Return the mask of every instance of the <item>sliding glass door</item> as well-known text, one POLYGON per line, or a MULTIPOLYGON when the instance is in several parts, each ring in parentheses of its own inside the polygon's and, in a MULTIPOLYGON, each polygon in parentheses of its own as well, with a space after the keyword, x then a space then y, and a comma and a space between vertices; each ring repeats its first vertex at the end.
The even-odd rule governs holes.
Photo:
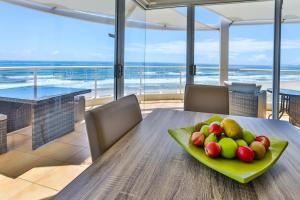
POLYGON ((125 64, 124 69, 124 95, 135 94, 139 99, 140 103, 144 102, 143 101, 144 95, 144 81, 145 59, 145 39, 146 29, 146 11, 142 8, 133 0, 126 0, 125 15, 126 24, 125 27, 125 45, 124 60, 125 64))
POLYGON ((215 85, 219 85, 220 69, 219 71, 220 65, 220 51, 219 53, 220 45, 220 33, 218 30, 214 30, 213 27, 218 27, 220 23, 220 17, 213 13, 205 9, 200 6, 195 6, 195 47, 194 56, 196 68, 196 73, 194 77, 194 83, 197 84, 215 85), (211 27, 201 24, 214 24, 211 27))
POLYGON ((102 16, 105 21, 101 22, 90 21, 86 18, 82 19, 51 14, 28 8, 0 1, 0 27, 6 27, 1 30, 0 44, 1 42, 0 59, 0 88, 5 88, 36 85, 41 86, 51 86, 81 88, 92 89, 92 92, 86 95, 88 101, 88 105, 97 105, 105 103, 113 99, 114 89, 114 72, 113 68, 114 52, 114 40, 113 36, 115 31, 114 17, 115 13, 115 1, 109 0, 104 0, 99 3, 105 5, 110 10, 106 14, 102 16))

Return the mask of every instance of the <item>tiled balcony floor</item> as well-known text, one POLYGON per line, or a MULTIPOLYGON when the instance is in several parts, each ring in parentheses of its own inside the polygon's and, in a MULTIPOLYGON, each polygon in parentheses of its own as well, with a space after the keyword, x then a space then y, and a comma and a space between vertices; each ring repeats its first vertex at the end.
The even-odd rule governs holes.
MULTIPOLYGON (((82 122, 76 124, 75 131, 39 148, 38 150, 32 151, 31 146, 31 127, 24 128, 8 135, 8 153, 0 155, 0 200, 11 199, 20 199, 24 200, 28 199, 32 200, 49 198, 54 195, 69 183, 91 164, 91 160, 88 141, 85 129, 85 124, 82 122)), ((157 101, 142 103, 141 108, 145 117, 148 114, 155 108, 170 108, 181 109, 183 105, 181 101, 157 101)))
MULTIPOLYGON (((69 183, 91 164, 91 160, 88 141, 85 129, 85 124, 82 122, 76 124, 75 131, 60 138, 50 143, 45 145, 34 151, 31 150, 31 127, 26 128, 15 132, 8 135, 8 153, 0 155, 0 200, 11 199, 20 199, 24 200, 28 199, 32 200, 37 199, 45 199, 49 198, 65 187, 69 183)), ((143 114, 145 116, 155 108, 163 108, 182 109, 183 105, 182 101, 156 101, 142 104, 143 114)))
POLYGON ((8 135, 8 153, 0 155, 0 199, 42 199, 50 197, 54 195, 63 188, 91 164, 90 151, 89 153, 88 141, 83 123, 77 123, 75 131, 60 138, 34 151, 31 150, 31 129, 30 127, 20 130, 8 135))

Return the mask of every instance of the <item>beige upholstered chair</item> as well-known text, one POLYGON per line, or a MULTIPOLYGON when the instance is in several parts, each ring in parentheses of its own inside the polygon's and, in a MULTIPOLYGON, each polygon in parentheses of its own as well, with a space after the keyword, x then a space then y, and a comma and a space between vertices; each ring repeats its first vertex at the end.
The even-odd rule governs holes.
POLYGON ((117 141, 125 134, 134 127, 142 120, 142 116, 139 104, 137 99, 135 95, 131 95, 122 98, 118 100, 96 108, 89 111, 85 114, 86 125, 90 146, 92 158, 93 162, 95 160, 117 141))
POLYGON ((229 114, 229 105, 228 88, 223 86, 200 85, 199 85, 186 85, 185 91, 184 102, 184 110, 187 111, 205 112, 210 113, 225 114, 229 114))

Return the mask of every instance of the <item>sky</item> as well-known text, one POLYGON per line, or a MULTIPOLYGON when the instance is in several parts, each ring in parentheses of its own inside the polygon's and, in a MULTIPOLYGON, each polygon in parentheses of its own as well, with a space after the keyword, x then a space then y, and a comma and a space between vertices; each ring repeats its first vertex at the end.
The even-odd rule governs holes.
MULTIPOLYGON (((109 33, 114 33, 114 27, 109 25, 99 24, 53 15, 17 6, 2 2, 0 2, 0 26, 2 27, 0 33, 0 60, 27 60, 50 61, 99 61, 112 62, 114 58, 114 39, 108 36, 109 33)), ((144 62, 185 63, 186 57, 186 35, 185 31, 169 31, 147 30, 132 28, 126 28, 125 37, 125 62, 144 62)), ((229 62, 233 65, 271 65, 273 52, 273 25, 258 25, 254 26, 230 26, 230 51, 229 62)), ((195 33, 195 63, 219 64, 219 31, 200 31, 195 33)), ((300 24, 284 24, 282 27, 282 65, 300 65, 300 24)), ((220 17, 215 14, 200 7, 196 7, 196 19, 207 24, 219 24, 220 17)), ((179 11, 185 13, 185 8, 180 8, 179 11)))

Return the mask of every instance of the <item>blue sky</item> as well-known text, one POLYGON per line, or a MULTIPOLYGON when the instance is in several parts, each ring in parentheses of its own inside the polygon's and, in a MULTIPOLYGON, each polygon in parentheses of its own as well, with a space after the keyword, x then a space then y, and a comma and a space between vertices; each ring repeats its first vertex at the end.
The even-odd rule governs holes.
MULTIPOLYGON (((48 14, 0 2, 0 27, 1 25, 0 40, 1 45, 0 52, 0 60, 63 60, 86 61, 113 61, 114 53, 114 42, 113 38, 108 37, 108 33, 114 33, 114 26, 92 23, 48 14)), ((185 63, 185 45, 186 33, 183 31, 160 31, 136 29, 126 29, 125 60, 131 62, 137 61, 156 62, 166 62, 185 63)), ((232 26, 230 29, 230 64, 272 65, 273 43, 273 25, 260 25, 258 26, 232 26)), ((219 54, 219 35, 218 31, 203 31, 196 32, 195 55, 196 63, 205 63, 218 64, 219 54)), ((282 64, 300 64, 300 24, 284 24, 282 36, 282 64)), ((209 24, 219 24, 220 19, 217 15, 197 6, 196 13, 196 19, 209 24)), ((179 11, 184 12, 183 7, 179 11)))

